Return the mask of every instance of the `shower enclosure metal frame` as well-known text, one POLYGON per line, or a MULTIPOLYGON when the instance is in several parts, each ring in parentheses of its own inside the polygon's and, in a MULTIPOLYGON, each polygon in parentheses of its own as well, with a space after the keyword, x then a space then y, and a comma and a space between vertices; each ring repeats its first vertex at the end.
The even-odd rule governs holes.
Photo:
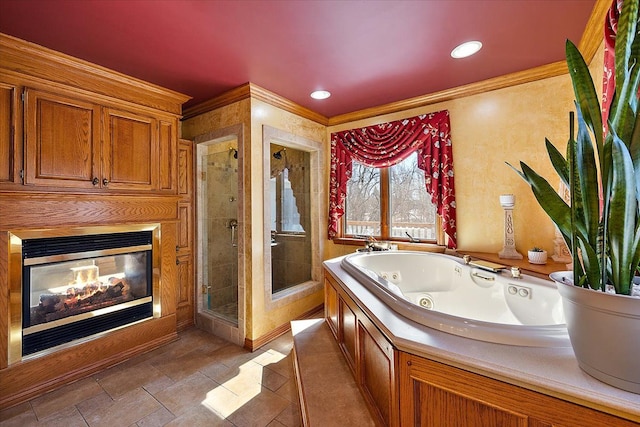
POLYGON ((312 294, 322 289, 322 262, 323 242, 320 224, 325 224, 327 220, 326 214, 321 207, 321 196, 324 147, 322 143, 265 125, 263 126, 264 209, 264 282, 264 297, 267 310, 288 304, 312 294), (310 195, 309 199, 311 216, 310 221, 310 230, 305 231, 311 235, 311 280, 289 287, 273 294, 272 273, 272 265, 270 187, 271 144, 303 151, 309 153, 310 159, 309 177, 310 183, 310 195))
MULTIPOLYGON (((245 247, 244 238, 244 209, 245 203, 243 197, 244 180, 243 167, 243 132, 242 125, 236 125, 230 127, 206 133, 195 138, 196 192, 195 210, 196 234, 196 276, 195 297, 196 305, 195 322, 198 327, 211 333, 222 337, 240 345, 244 344, 245 332, 245 289, 244 284, 245 276, 244 257, 242 253, 245 247), (237 192, 229 196, 226 202, 236 205, 235 213, 224 220, 222 226, 217 231, 221 246, 223 241, 228 243, 227 249, 234 252, 236 264, 234 269, 232 278, 237 292, 237 316, 232 320, 215 311, 205 309, 204 303, 210 289, 210 282, 207 276, 208 261, 206 257, 209 250, 209 241, 208 234, 205 229, 207 215, 203 210, 208 205, 203 198, 208 196, 203 193, 203 178, 201 160, 204 152, 214 146, 217 153, 225 156, 237 165, 237 192)), ((221 247, 216 249, 225 250, 221 247)))

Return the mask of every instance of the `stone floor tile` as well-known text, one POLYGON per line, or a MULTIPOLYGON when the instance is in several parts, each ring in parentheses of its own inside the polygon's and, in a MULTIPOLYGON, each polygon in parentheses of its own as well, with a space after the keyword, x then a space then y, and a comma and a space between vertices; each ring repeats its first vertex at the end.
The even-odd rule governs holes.
POLYGON ((0 427, 34 427, 38 425, 38 420, 29 403, 26 403, 21 405, 1 411, 0 414, 0 427))
POLYGON ((269 366, 263 368, 261 384, 270 390, 275 392, 287 382, 288 382, 289 378, 271 369, 269 366))
POLYGON ((221 386, 217 383, 199 372, 177 382, 164 390, 157 393, 154 397, 171 412, 177 416, 182 414, 191 407, 201 404, 207 397, 208 393, 221 386))
POLYGON ((276 394, 288 400, 293 403, 299 403, 299 398, 297 386, 294 378, 292 374, 292 378, 289 378, 281 387, 276 390, 276 394))
POLYGON ((115 399, 131 391, 144 386, 163 376, 156 368, 148 363, 142 363, 133 365, 114 370, 110 370, 108 374, 98 376, 97 380, 100 385, 111 397, 115 399))
POLYGON ((164 426, 176 418, 177 417, 173 414, 166 408, 163 405, 161 408, 141 419, 136 423, 136 427, 160 427, 164 426))
POLYGON ((32 409, 31 405, 28 401, 24 403, 20 404, 13 407, 2 410, 0 410, 0 422, 5 421, 18 416, 28 415, 31 414, 35 418, 35 414, 32 409))
POLYGON ((103 427, 126 426, 135 423, 158 410, 162 407, 152 396, 142 389, 136 389, 125 394, 115 400, 111 404, 97 408, 92 412, 88 414, 83 414, 90 427, 103 427))
POLYGON ((163 426, 166 427, 196 427, 200 426, 207 427, 234 427, 233 424, 224 418, 212 411, 202 405, 198 405, 191 408, 186 412, 163 426))
POLYGON ((109 406, 113 404, 113 398, 107 393, 105 391, 81 402, 76 405, 76 407, 80 412, 84 416, 88 415, 104 407, 109 406))
POLYGON ((300 407, 297 402, 288 405, 274 420, 279 422, 286 427, 302 427, 302 421, 300 407))
POLYGON ((69 407, 67 408, 39 421, 38 426, 54 427, 87 427, 88 425, 83 417, 76 407, 69 407))
POLYGON ((256 427, 261 427, 265 426, 279 415, 290 403, 290 402, 267 389, 263 387, 261 392, 254 397, 239 408, 233 413, 226 418, 237 426, 256 427))
POLYGON ((35 399, 31 402, 34 411, 39 420, 45 418, 68 407, 73 406, 79 403, 103 392, 103 390, 94 379, 92 377, 74 382, 55 390, 35 399))

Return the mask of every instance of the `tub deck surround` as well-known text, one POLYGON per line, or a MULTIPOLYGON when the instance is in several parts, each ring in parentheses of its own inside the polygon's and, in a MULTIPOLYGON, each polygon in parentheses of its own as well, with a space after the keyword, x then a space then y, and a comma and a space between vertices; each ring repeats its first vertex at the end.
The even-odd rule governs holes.
POLYGON ((549 276, 552 272, 569 270, 566 263, 555 262, 549 255, 549 257, 546 264, 542 265, 529 263, 527 259, 518 260, 512 259, 503 259, 499 258, 498 254, 482 252, 468 251, 460 251, 459 256, 468 255, 472 257, 472 259, 477 259, 502 264, 510 267, 515 266, 519 268, 523 274, 526 274, 537 277, 542 279, 549 280, 549 276))
POLYGON ((536 347, 514 346, 485 342, 457 336, 426 327, 397 314, 340 266, 344 257, 324 261, 325 272, 338 282, 342 289, 358 306, 398 351, 415 355, 533 391, 636 422, 640 422, 640 395, 627 392, 607 385, 591 377, 579 368, 571 347, 536 347))
POLYGON ((515 279, 506 271, 494 272, 467 265, 459 258, 448 255, 405 251, 389 251, 385 252, 359 253, 346 256, 341 262, 341 266, 396 312, 423 325, 464 337, 502 344, 544 347, 565 347, 570 346, 562 309, 562 301, 553 282, 525 275, 515 279))

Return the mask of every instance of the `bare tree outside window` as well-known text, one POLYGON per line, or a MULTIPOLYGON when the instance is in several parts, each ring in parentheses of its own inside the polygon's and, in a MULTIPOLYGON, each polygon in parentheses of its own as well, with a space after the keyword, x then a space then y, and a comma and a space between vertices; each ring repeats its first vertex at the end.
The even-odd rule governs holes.
POLYGON ((380 169, 368 167, 360 163, 354 161, 352 165, 352 178, 347 182, 346 219, 346 234, 353 235, 380 236, 381 225, 380 218, 380 169))
POLYGON ((345 220, 345 235, 367 235, 385 238, 406 239, 408 234, 421 240, 435 241, 437 229, 436 207, 431 202, 431 197, 426 190, 424 180, 424 171, 417 168, 417 152, 413 154, 400 163, 389 168, 381 175, 382 169, 369 167, 357 162, 353 162, 352 176, 347 185, 347 194, 345 220), (389 200, 381 200, 381 185, 389 185, 389 200), (389 222, 389 236, 381 236, 382 221, 389 222), (382 204, 385 204, 389 219, 381 218, 382 204), (381 176, 383 181, 388 176, 388 182, 381 182, 381 176))
POLYGON ((424 176, 424 171, 417 168, 417 154, 416 152, 400 163, 390 168, 390 223, 391 237, 407 237, 406 232, 413 237, 421 239, 436 240, 436 207, 431 202, 431 197, 426 190, 424 176))

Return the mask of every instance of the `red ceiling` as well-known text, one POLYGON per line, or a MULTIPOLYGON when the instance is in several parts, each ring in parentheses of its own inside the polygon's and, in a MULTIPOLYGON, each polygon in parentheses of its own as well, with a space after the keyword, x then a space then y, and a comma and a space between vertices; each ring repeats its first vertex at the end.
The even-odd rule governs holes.
POLYGON ((0 31, 194 97, 187 105, 194 105, 247 82, 254 83, 325 116, 330 117, 438 91, 562 60, 566 38, 579 42, 596 0, 426 0, 420 1, 346 0, 290 1, 270 0, 217 1, 209 0, 0 0, 0 31), (484 46, 478 55, 455 61, 448 55, 455 44, 472 39, 482 40, 484 46), (309 98, 309 92, 324 88, 334 95, 327 100, 319 101, 309 98))

